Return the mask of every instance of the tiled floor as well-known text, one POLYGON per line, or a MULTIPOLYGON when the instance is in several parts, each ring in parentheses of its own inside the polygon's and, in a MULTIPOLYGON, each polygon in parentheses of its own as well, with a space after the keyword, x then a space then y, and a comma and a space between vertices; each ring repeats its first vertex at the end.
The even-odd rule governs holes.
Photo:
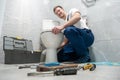
POLYGON ((120 80, 120 66, 118 65, 113 65, 115 66, 111 65, 106 65, 105 63, 101 65, 97 63, 97 65, 96 70, 92 71, 86 70, 87 71, 79 70, 77 75, 73 75, 61 76, 53 76, 49 75, 45 77, 46 76, 27 76, 27 73, 29 72, 33 72, 36 70, 34 69, 18 69, 18 65, 10 65, 0 64, 0 80, 120 80))

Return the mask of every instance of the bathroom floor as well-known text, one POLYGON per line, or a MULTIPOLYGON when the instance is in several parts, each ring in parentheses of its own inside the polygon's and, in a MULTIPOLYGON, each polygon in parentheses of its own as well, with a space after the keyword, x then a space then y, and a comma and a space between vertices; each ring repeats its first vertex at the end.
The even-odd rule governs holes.
POLYGON ((28 71, 29 72, 33 72, 36 70, 34 69, 28 69, 30 68, 26 69, 28 68, 24 69, 18 69, 18 66, 20 65, 12 65, 0 64, 0 80, 120 80, 120 64, 118 65, 117 63, 113 63, 115 64, 113 65, 107 63, 107 66, 105 62, 105 64, 102 64, 96 63, 97 66, 95 70, 93 71, 85 70, 84 72, 82 69, 78 71, 77 75, 73 75, 61 76, 55 76, 51 75, 45 76, 38 76, 40 75, 34 76, 27 76, 28 71))

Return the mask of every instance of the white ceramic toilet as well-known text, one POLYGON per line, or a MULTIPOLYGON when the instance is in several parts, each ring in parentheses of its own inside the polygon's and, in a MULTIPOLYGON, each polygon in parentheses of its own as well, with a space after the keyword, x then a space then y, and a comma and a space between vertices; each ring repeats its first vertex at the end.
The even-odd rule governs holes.
POLYGON ((58 25, 59 25, 61 24, 57 21, 49 20, 43 20, 43 27, 42 25, 43 29, 43 30, 41 34, 41 40, 43 44, 46 48, 46 49, 45 53, 46 51, 45 56, 45 63, 56 62, 58 62, 57 57, 57 49, 60 45, 63 40, 63 33, 62 32, 58 34, 55 34, 51 32, 52 28, 58 25))

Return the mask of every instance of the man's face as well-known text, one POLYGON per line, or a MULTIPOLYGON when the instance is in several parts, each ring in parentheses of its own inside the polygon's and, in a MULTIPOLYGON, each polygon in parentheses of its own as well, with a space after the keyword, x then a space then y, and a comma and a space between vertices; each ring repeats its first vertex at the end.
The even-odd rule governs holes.
POLYGON ((62 18, 66 15, 65 14, 64 10, 59 7, 58 6, 55 10, 55 12, 54 12, 58 17, 62 18))

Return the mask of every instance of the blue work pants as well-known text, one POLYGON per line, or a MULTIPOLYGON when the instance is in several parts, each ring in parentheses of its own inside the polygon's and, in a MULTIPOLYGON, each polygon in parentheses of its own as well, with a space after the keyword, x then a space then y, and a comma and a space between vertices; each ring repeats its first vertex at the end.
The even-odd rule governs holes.
POLYGON ((63 47, 63 49, 61 49, 58 53, 58 61, 60 62, 71 61, 81 63, 89 62, 90 60, 89 52, 88 47, 89 47, 93 44, 94 40, 94 36, 91 30, 89 29, 81 29, 77 28, 74 26, 70 26, 66 28, 65 27, 64 33, 65 37, 69 40, 68 44, 63 47))

